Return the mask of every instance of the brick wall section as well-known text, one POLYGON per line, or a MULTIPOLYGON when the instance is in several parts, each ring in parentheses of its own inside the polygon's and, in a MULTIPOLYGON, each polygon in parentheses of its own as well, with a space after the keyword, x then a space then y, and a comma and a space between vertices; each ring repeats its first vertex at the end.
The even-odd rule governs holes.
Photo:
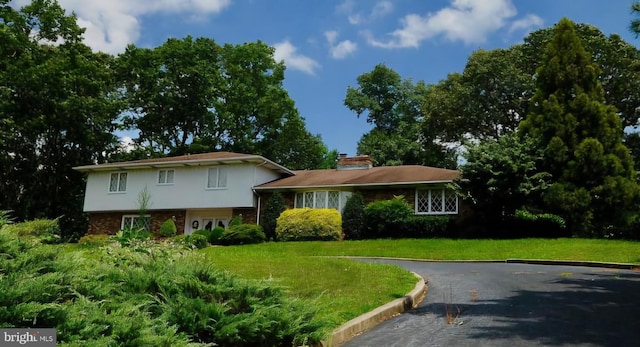
MULTIPOLYGON (((135 215, 137 212, 126 211, 128 212, 101 212, 89 213, 89 223, 88 234, 105 234, 112 235, 118 232, 121 228, 122 218, 123 215, 135 215)), ((160 227, 167 219, 175 217, 175 221, 177 229, 177 234, 183 234, 186 215, 186 210, 167 210, 165 211, 151 211, 148 213, 151 217, 151 231, 156 235, 158 235, 160 227)))
POLYGON ((243 223, 248 224, 256 224, 257 216, 256 211, 257 213, 257 208, 233 208, 232 213, 232 218, 236 217, 237 216, 242 215, 242 217, 243 223))
POLYGON ((119 231, 121 227, 123 213, 119 212, 111 212, 101 213, 95 212, 97 213, 89 213, 88 218, 89 221, 88 234, 107 234, 112 235, 119 231))
POLYGON ((162 224, 168 219, 173 218, 177 228, 177 235, 184 234, 184 229, 186 214, 186 210, 168 210, 166 211, 158 211, 150 212, 151 218, 151 230, 154 235, 159 236, 159 231, 162 224))
MULTIPOLYGON (((295 204, 295 192, 280 192, 280 193, 283 197, 285 204, 286 208, 290 209, 294 208, 295 204)), ((261 200, 260 213, 261 217, 266 209, 266 207, 267 203, 273 194, 269 192, 261 192, 260 194, 261 200)))

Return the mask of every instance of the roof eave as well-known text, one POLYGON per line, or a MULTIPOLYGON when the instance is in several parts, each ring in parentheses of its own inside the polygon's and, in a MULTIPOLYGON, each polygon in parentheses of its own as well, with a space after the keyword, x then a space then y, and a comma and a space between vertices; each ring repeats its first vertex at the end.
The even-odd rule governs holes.
POLYGON ((136 169, 147 169, 164 168, 182 166, 204 166, 223 163, 235 163, 239 162, 254 163, 260 163, 272 170, 292 176, 296 174, 283 166, 261 156, 244 156, 242 157, 237 157, 210 159, 180 160, 172 161, 150 162, 126 162, 79 166, 71 168, 77 171, 84 172, 91 172, 136 169))
POLYGON ((348 183, 344 184, 311 185, 300 185, 278 186, 268 186, 264 187, 258 186, 253 189, 257 190, 284 190, 301 189, 324 188, 335 188, 358 187, 372 187, 379 186, 400 185, 404 185, 411 186, 415 185, 434 184, 439 184, 452 183, 454 179, 448 180, 441 180, 423 181, 401 182, 394 182, 372 183, 364 183, 352 184, 348 183))

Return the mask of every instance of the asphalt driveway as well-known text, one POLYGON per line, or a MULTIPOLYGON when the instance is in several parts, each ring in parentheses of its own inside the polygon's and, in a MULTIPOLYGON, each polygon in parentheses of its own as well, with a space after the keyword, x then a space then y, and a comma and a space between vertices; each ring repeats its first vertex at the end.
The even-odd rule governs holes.
POLYGON ((447 263, 380 260, 359 260, 368 262, 395 264, 421 275, 428 282, 429 288, 426 298, 416 309, 391 319, 353 339, 342 346, 510 346, 640 346, 640 272, 624 270, 582 267, 497 263, 447 263))

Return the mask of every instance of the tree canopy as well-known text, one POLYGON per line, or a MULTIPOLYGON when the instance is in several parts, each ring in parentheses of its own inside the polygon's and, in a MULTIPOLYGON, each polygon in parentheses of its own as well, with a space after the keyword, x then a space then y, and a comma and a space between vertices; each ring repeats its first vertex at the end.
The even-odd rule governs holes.
POLYGON ((550 173, 555 180, 543 196, 545 204, 549 209, 565 216, 575 232, 585 235, 593 231, 598 232, 628 224, 630 215, 636 208, 640 190, 637 183, 633 160, 628 149, 622 144, 623 134, 622 121, 614 105, 606 105, 604 89, 599 79, 600 68, 586 51, 572 21, 564 18, 555 26, 552 40, 546 48, 542 65, 538 68, 536 81, 537 89, 532 101, 532 107, 528 116, 520 125, 521 132, 539 140, 544 153, 544 159, 538 166, 538 170, 550 173))
POLYGON ((86 229, 82 206, 85 185, 83 174, 71 169, 75 166, 112 161, 221 150, 263 155, 293 169, 308 169, 334 166, 338 151, 328 149, 320 136, 311 134, 283 85, 285 66, 273 59, 274 49, 260 41, 238 45, 219 45, 211 38, 170 39, 157 48, 128 47, 118 58, 105 53, 95 53, 82 42, 84 30, 78 26, 76 16, 70 15, 54 0, 35 0, 20 9, 9 5, 9 0, 0 0, 0 167, 0 210, 12 210, 17 220, 60 217, 64 232, 82 234, 86 229), (137 132, 133 151, 123 151, 114 132, 125 129, 137 132))
POLYGON ((83 227, 82 202, 84 187, 82 174, 72 170, 72 166, 104 161, 117 148, 117 138, 112 134, 119 111, 118 103, 114 95, 116 87, 110 68, 114 59, 109 55, 93 52, 81 42, 82 29, 78 27, 74 15, 68 16, 56 2, 38 0, 20 9, 13 9, 3 0, 0 12, 0 82, 0 167, 0 209, 12 210, 17 219, 30 219, 44 217, 62 217, 63 230, 75 231, 83 227))
POLYGON ((387 165, 405 165, 416 164, 447 167, 456 167, 455 152, 433 142, 425 143, 420 130, 423 116, 420 108, 427 88, 424 82, 413 83, 410 79, 402 79, 398 73, 380 63, 370 72, 361 75, 357 78, 358 88, 348 86, 344 104, 359 117, 366 114, 367 121, 375 126, 371 131, 363 135, 358 144, 358 153, 370 155, 376 166, 387 165))

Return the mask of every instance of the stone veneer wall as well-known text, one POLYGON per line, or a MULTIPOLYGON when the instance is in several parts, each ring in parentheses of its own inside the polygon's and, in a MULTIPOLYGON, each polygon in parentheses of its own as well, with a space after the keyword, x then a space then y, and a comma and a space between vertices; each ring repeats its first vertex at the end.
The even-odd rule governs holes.
MULTIPOLYGON (((134 215, 138 213, 129 211, 127 212, 93 212, 88 214, 89 222, 88 234, 107 234, 112 235, 119 231, 121 227, 122 219, 122 215, 134 215)), ((177 229, 177 234, 183 234, 186 215, 186 210, 164 210, 162 211, 150 211, 146 214, 149 214, 151 219, 151 230, 153 234, 158 235, 160 227, 164 221, 170 218, 175 218, 175 221, 177 229)))

